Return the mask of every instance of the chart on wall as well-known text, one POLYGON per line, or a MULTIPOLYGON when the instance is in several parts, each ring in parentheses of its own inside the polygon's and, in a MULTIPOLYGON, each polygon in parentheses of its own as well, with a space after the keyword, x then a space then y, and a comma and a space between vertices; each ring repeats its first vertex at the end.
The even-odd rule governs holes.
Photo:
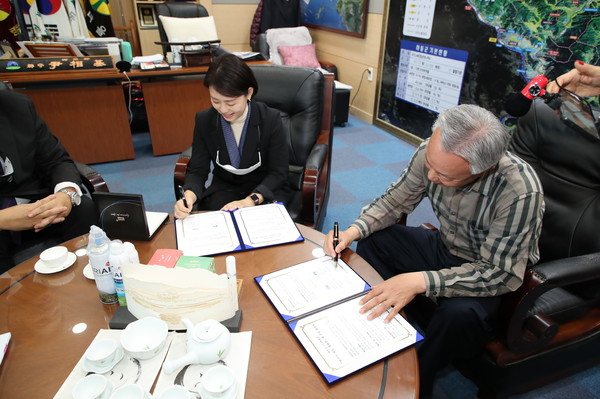
POLYGON ((458 1, 452 0, 390 0, 385 38, 385 49, 376 121, 386 126, 409 133, 420 138, 428 138, 434 120, 439 112, 456 105, 466 103, 480 105, 492 111, 509 125, 513 122, 505 113, 506 100, 511 94, 521 91, 530 79, 541 73, 551 78, 570 70, 577 59, 592 64, 600 64, 600 14, 598 1, 566 0, 519 0, 515 1, 489 0, 458 1))

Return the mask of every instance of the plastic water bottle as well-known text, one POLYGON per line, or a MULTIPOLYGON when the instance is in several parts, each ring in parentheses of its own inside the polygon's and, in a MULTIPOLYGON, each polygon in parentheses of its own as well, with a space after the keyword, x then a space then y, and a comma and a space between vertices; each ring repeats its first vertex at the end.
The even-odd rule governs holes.
POLYGON ((122 276, 121 263, 121 257, 124 252, 124 247, 123 243, 119 240, 113 240, 110 244, 110 253, 109 260, 113 279, 116 291, 118 297, 118 301, 120 306, 126 306, 126 299, 122 276))
POLYGON ((139 255, 134 245, 130 242, 123 242, 124 252, 121 258, 121 265, 126 264, 140 264, 139 255))
POLYGON ((239 308, 237 289, 237 275, 236 258, 233 256, 226 256, 226 271, 227 277, 229 281, 229 298, 232 302, 233 308, 237 311, 239 308))
POLYGON ((95 281, 101 302, 107 304, 112 304, 118 302, 118 298, 111 270, 109 258, 110 254, 109 249, 109 241, 104 231, 95 225, 92 225, 89 234, 87 251, 91 267, 93 271, 95 281))

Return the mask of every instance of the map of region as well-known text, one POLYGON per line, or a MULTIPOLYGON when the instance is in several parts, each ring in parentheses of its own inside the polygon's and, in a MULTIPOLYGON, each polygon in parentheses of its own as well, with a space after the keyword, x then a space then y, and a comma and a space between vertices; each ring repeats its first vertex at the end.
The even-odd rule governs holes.
MULTIPOLYGON (((506 112, 507 100, 523 89, 529 80, 540 74, 546 75, 550 80, 572 69, 576 60, 595 65, 600 64, 600 2, 587 0, 389 0, 389 4, 377 115, 377 120, 420 138, 430 137, 433 122, 441 111, 458 104, 477 104, 489 110, 502 119, 509 129, 517 122, 506 112)), ((592 105, 598 107, 598 98, 590 98, 592 105)))
POLYGON ((356 33, 361 33, 363 14, 364 0, 300 0, 300 11, 302 23, 310 25, 315 25, 338 30, 356 33))
POLYGON ((533 2, 525 1, 478 0, 469 2, 467 8, 475 12, 482 23, 489 25, 495 29, 497 37, 490 37, 490 43, 507 48, 520 54, 522 62, 518 72, 528 79, 538 74, 546 74, 552 67, 556 68, 556 73, 560 74, 572 68, 574 61, 578 59, 591 64, 598 64, 600 53, 600 16, 597 1, 581 1, 577 0, 559 1, 546 0, 533 2))

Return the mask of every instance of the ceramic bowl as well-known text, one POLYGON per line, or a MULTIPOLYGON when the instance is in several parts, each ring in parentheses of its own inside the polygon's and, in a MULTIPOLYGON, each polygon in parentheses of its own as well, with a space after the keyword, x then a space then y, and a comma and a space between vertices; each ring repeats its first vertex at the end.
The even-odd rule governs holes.
POLYGON ((46 267, 51 268, 55 268, 59 267, 63 265, 67 259, 68 253, 68 249, 63 246, 56 246, 47 249, 43 251, 40 255, 40 259, 46 267))
POLYGON ((85 352, 85 357, 88 362, 94 366, 100 368, 112 363, 117 353, 118 345, 116 341, 112 339, 108 339, 95 340, 85 352))
POLYGON ((151 399, 152 395, 146 391, 140 386, 135 384, 128 384, 121 387, 114 391, 110 397, 110 399, 151 399))
POLYGON ((112 393, 112 384, 105 376, 98 374, 90 374, 78 381, 74 388, 73 387, 72 395, 74 399, 103 399, 112 393))
POLYGON ((188 390, 188 389, 183 386, 179 385, 174 385, 164 390, 159 396, 158 399, 188 399, 193 398, 188 390))
POLYGON ((218 365, 207 370, 204 374, 202 381, 203 388, 210 397, 227 397, 226 392, 233 388, 235 383, 235 376, 233 370, 227 366, 223 365, 218 365))
POLYGON ((121 345, 127 354, 137 359, 147 359, 151 358, 160 352, 164 345, 168 334, 168 327, 167 323, 156 317, 145 317, 129 324, 121 334, 121 345))

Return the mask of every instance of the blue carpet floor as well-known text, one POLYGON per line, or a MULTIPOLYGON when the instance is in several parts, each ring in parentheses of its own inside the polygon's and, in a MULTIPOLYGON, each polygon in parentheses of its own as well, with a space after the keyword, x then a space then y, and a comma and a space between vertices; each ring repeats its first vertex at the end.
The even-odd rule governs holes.
MULTIPOLYGON (((338 221, 341 228, 345 229, 359 213, 361 208, 383 193, 387 186, 397 178, 406 165, 415 148, 384 131, 351 116, 345 127, 336 127, 334 133, 330 196, 323 231, 326 232, 332 228, 334 221, 338 221)), ((153 157, 149 134, 137 133, 133 134, 136 160, 92 165, 106 181, 111 192, 142 193, 147 210, 172 212, 175 199, 173 191, 173 173, 177 155, 153 157)), ((600 399, 600 365, 522 395, 515 395, 513 399, 600 399)), ((476 399, 476 386, 453 368, 449 367, 441 375, 434 389, 434 397, 442 399, 476 399)), ((438 225, 428 202, 423 202, 409 217, 408 223, 414 225, 427 222, 438 225)))

